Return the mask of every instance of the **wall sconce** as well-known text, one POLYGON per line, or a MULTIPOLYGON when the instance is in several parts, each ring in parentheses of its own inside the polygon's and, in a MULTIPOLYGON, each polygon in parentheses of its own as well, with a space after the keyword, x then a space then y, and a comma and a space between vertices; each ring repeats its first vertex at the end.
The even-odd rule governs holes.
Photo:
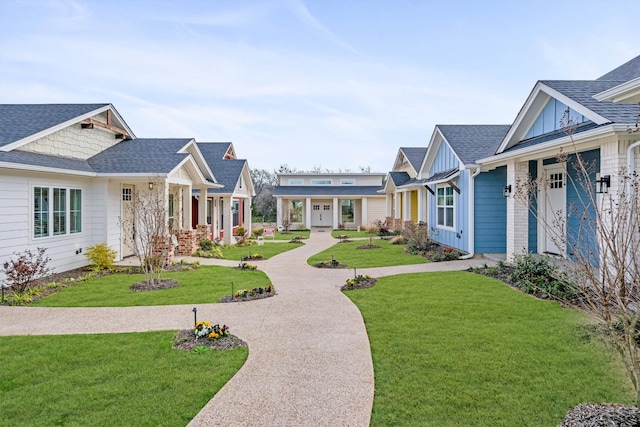
POLYGON ((597 173, 596 180, 596 192, 599 193, 608 193, 608 190, 611 184, 611 182, 610 175, 605 175, 600 177, 597 173))
POLYGON ((509 197, 512 191, 512 186, 510 185, 508 185, 504 187, 503 192, 503 196, 505 197, 509 197))
POLYGON ((148 185, 149 190, 153 190, 153 186, 154 186, 153 182, 149 182, 148 185))

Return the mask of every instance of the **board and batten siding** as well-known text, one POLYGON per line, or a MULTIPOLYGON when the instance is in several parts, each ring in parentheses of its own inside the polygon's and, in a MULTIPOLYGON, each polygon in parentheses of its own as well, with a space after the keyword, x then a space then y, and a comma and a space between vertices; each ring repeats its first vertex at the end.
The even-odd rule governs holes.
MULTIPOLYGON (((10 190, 1 192, 0 207, 0 264, 16 257, 15 252, 21 253, 27 250, 35 251, 42 246, 47 249, 45 253, 51 260, 47 266, 55 272, 64 271, 82 267, 89 264, 85 255, 85 249, 92 244, 91 237, 92 230, 89 222, 91 201, 90 180, 77 177, 66 177, 62 178, 58 175, 42 173, 29 176, 21 172, 15 172, 15 174, 2 176, 2 187, 10 190), (82 231, 78 233, 38 238, 33 237, 33 190, 35 186, 82 189, 82 231), (80 253, 75 252, 82 249, 80 253)), ((4 278, 3 274, 0 280, 4 278)))
POLYGON ((475 189, 474 194, 474 226, 475 230, 474 249, 476 253, 501 254, 506 253, 506 232, 507 210, 506 199, 503 194, 507 178, 507 170, 506 165, 487 172, 480 173, 474 180, 475 189))
MULTIPOLYGON (((458 249, 462 251, 468 251, 468 242, 470 229, 468 231, 468 213, 469 170, 463 169, 458 177, 454 178, 454 182, 459 189, 460 193, 453 191, 454 201, 454 225, 453 230, 442 228, 437 225, 437 200, 436 195, 428 194, 428 224, 431 234, 432 239, 440 244, 458 249)), ((435 156, 434 160, 429 171, 429 176, 455 168, 461 167, 460 161, 445 141, 442 141, 435 156)), ((433 191, 437 194, 437 186, 432 186, 433 191)))

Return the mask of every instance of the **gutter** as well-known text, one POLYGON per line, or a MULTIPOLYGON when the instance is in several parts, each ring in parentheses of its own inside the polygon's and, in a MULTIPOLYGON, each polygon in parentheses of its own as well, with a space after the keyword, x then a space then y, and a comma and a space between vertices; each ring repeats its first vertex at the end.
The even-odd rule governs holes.
MULTIPOLYGON (((630 178, 635 170, 635 161, 633 155, 633 151, 636 147, 640 146, 640 141, 636 141, 630 145, 627 149, 627 173, 630 178)), ((629 197, 632 191, 631 179, 627 179, 627 193, 629 197)))
POLYGON ((475 228, 474 213, 475 215, 474 202, 475 185, 474 182, 475 177, 479 174, 481 170, 480 166, 474 165, 475 169, 474 173, 470 176, 469 195, 469 207, 468 212, 469 216, 468 220, 469 238, 469 249, 468 254, 461 257, 458 259, 464 260, 472 258, 475 254, 475 247, 474 249, 475 241, 474 237, 475 233, 474 226, 475 228))

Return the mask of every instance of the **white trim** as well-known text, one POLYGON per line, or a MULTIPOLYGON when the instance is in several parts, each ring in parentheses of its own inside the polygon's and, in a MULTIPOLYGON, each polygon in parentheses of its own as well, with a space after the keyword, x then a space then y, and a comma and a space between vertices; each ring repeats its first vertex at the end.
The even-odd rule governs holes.
POLYGON ((628 103, 640 102, 640 76, 624 83, 599 93, 594 95, 593 98, 600 102, 605 101, 628 103))
MULTIPOLYGON (((451 185, 439 184, 436 186, 435 197, 435 216, 436 228, 449 231, 457 231, 456 222, 456 212, 457 208, 456 197, 456 192, 451 185), (453 205, 451 206, 453 210, 453 224, 451 227, 444 225, 440 225, 438 222, 438 209, 440 206, 438 203, 438 190, 441 188, 450 188, 452 193, 453 201, 453 205)), ((446 204, 442 206, 445 208, 445 214, 444 221, 446 224, 446 210, 447 206, 446 204)), ((444 196, 446 199, 446 194, 444 196)))

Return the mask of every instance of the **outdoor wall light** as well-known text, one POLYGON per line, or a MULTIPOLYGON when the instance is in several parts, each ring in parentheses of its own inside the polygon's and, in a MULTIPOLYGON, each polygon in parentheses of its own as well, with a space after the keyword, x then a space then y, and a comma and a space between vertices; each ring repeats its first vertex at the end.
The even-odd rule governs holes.
POLYGON ((611 184, 611 180, 610 175, 605 175, 600 177, 598 173, 598 175, 596 178, 596 192, 599 193, 608 193, 608 190, 611 184))
POLYGON ((153 190, 153 182, 149 182, 148 185, 149 190, 153 190))
POLYGON ((508 185, 504 187, 503 192, 503 196, 505 197, 509 197, 512 191, 512 186, 510 185, 508 185))

